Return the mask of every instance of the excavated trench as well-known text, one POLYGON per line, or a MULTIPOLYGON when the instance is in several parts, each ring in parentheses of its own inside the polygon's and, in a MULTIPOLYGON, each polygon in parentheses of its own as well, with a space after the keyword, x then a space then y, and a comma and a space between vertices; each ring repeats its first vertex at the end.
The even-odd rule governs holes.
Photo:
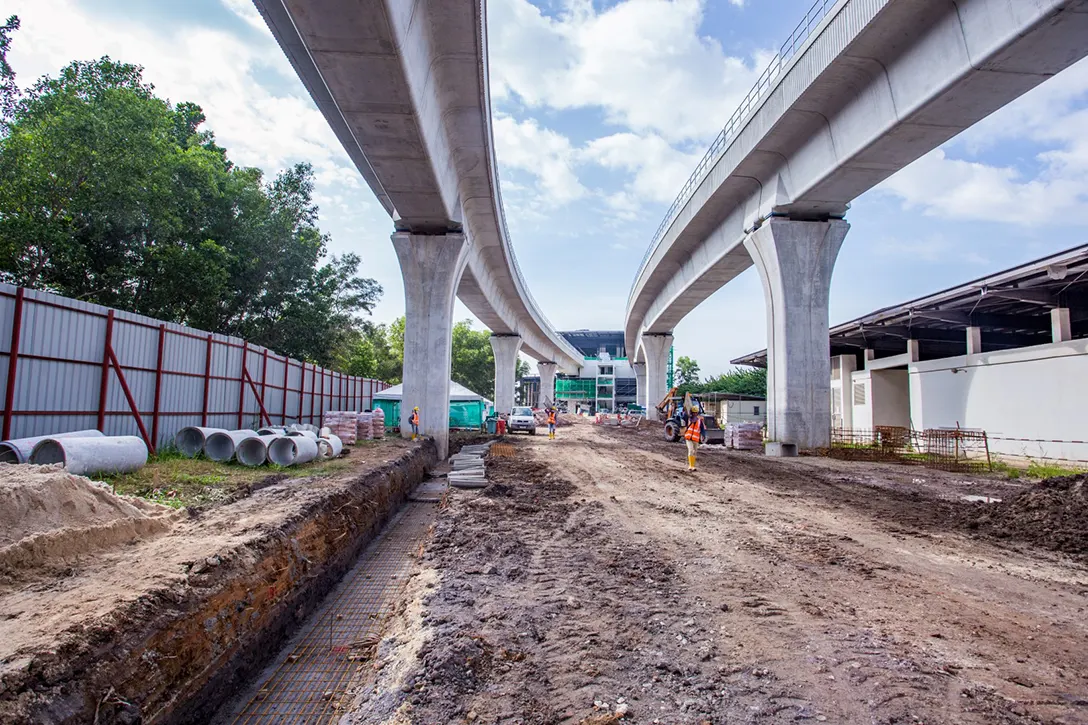
POLYGON ((438 460, 433 442, 427 440, 377 468, 317 487, 303 497, 293 493, 299 503, 280 518, 261 517, 262 502, 254 501, 233 516, 227 506, 205 516, 241 527, 245 539, 193 564, 185 577, 149 590, 102 616, 64 632, 55 648, 30 653, 18 668, 8 667, 0 678, 0 722, 58 723, 161 723, 179 725, 209 722, 225 703, 244 689, 307 622, 356 563, 364 549, 377 538, 438 460))

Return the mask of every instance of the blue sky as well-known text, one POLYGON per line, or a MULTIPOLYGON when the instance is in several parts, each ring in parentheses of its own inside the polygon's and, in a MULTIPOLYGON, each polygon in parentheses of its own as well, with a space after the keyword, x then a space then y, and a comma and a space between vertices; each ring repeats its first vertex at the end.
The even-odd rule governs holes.
MULTIPOLYGON (((488 4, 495 134, 508 219, 522 270, 545 313, 559 328, 620 329, 631 280, 663 213, 713 137, 808 7, 811 0, 490 0, 488 4)), ((858 198, 847 216, 852 225, 836 267, 831 292, 831 324, 1088 241, 1088 65, 1081 62, 858 198)), ((403 314, 403 291, 389 236, 393 228, 317 112, 249 0, 7 0, 2 14, 18 13, 23 21, 10 58, 22 85, 71 61, 105 55, 146 66, 146 76, 168 99, 202 104, 210 127, 237 163, 262 167, 270 174, 301 159, 315 164, 323 228, 332 235, 331 252, 360 252, 366 275, 377 278, 387 291, 374 316, 384 322, 403 314)), ((693 356, 709 375, 728 369, 728 360, 766 346, 762 289, 751 269, 691 313, 676 329, 676 353, 693 356)), ((458 318, 471 315, 459 305, 458 318)))

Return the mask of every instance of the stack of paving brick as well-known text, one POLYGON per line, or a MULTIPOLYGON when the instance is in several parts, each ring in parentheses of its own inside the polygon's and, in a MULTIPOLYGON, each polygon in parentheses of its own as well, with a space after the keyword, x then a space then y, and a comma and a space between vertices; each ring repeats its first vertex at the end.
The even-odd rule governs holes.
POLYGON ((740 423, 738 424, 728 424, 726 431, 726 439, 731 448, 742 450, 757 450, 763 448, 762 425, 758 423, 740 423))
POLYGON ((323 426, 329 428, 333 434, 340 438, 341 442, 345 445, 354 445, 357 440, 356 427, 358 414, 352 411, 327 411, 323 417, 323 426))
POLYGON ((373 440, 374 436, 373 429, 373 412, 364 412, 357 415, 357 436, 358 440, 373 440))
POLYGON ((384 437, 385 429, 385 420, 384 411, 380 408, 374 408, 372 412, 373 414, 373 420, 372 425, 374 438, 380 438, 384 437))

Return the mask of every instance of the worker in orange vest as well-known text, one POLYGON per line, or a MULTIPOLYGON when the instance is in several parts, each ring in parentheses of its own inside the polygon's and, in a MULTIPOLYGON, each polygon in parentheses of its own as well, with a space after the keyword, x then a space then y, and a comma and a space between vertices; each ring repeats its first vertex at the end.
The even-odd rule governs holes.
POLYGON ((689 422, 684 434, 688 452, 688 457, 689 471, 692 472, 696 471, 696 453, 702 439, 703 434, 705 430, 705 424, 701 415, 698 405, 693 405, 689 418, 689 422))
POLYGON ((419 432, 419 425, 420 421, 419 412, 419 407, 415 406, 409 420, 409 422, 412 428, 412 436, 411 440, 414 441, 417 439, 419 432))
POLYGON ((554 407, 549 410, 547 420, 549 432, 549 439, 555 439, 556 419, 556 410, 554 407))

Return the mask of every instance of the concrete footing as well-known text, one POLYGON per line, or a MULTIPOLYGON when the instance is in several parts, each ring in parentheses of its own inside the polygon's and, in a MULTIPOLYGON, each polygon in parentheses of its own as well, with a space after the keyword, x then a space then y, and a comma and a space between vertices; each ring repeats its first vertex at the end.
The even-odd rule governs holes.
POLYGON ((828 298, 834 263, 850 225, 843 220, 817 221, 797 221, 784 218, 770 218, 750 234, 744 243, 760 275, 765 295, 768 338, 767 424, 768 438, 803 449, 827 447, 830 442, 830 372, 828 298))
POLYGON ((796 457, 798 454, 798 449, 796 445, 792 443, 786 443, 775 441, 771 441, 766 444, 765 449, 765 455, 772 457, 796 457))
POLYGON ((420 432, 434 438, 439 458, 444 460, 448 454, 449 427, 449 385, 451 369, 452 321, 455 294, 467 260, 464 234, 424 235, 397 232, 391 236, 400 264, 404 281, 406 304, 403 374, 403 393, 400 427, 402 437, 411 437, 411 427, 408 421, 414 406, 420 407, 420 432))

